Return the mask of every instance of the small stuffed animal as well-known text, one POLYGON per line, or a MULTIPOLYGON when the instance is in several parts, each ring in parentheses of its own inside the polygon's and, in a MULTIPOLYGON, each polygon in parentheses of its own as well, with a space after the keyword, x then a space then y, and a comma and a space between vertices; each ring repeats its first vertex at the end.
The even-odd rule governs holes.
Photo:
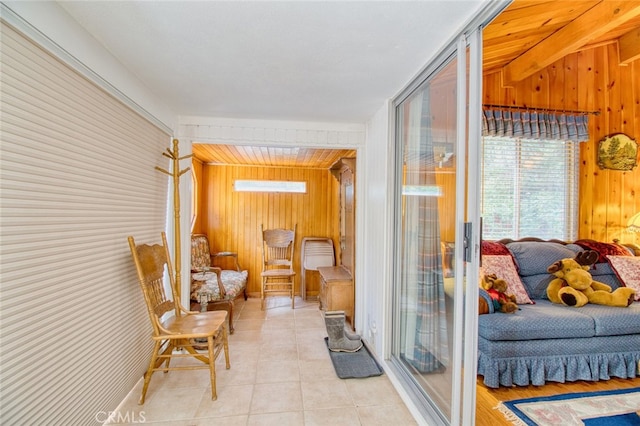
POLYGON ((516 296, 506 294, 509 285, 502 279, 497 278, 497 274, 485 274, 482 278, 481 284, 482 288, 488 292, 494 304, 494 312, 512 313, 519 309, 516 303, 516 296))
POLYGON ((551 302, 574 307, 581 307, 588 303, 620 307, 627 307, 633 302, 636 290, 626 287, 621 287, 613 291, 609 285, 593 280, 592 276, 588 271, 591 265, 597 261, 599 253, 589 250, 577 254, 574 259, 566 258, 558 261, 551 265, 547 270, 556 277, 549 284, 547 288, 547 296, 551 302))

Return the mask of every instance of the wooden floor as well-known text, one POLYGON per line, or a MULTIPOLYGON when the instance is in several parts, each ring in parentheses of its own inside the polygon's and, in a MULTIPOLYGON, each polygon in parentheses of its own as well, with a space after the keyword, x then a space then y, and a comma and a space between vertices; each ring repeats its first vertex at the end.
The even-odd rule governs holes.
POLYGON ((491 389, 482 384, 482 378, 479 377, 477 388, 476 415, 476 426, 488 426, 511 425, 499 411, 494 409, 500 401, 506 401, 515 399, 535 397, 577 392, 587 392, 628 388, 640 387, 640 378, 630 379, 611 379, 606 381, 594 382, 585 382, 583 381, 563 384, 557 383, 550 383, 538 387, 534 386, 491 389))

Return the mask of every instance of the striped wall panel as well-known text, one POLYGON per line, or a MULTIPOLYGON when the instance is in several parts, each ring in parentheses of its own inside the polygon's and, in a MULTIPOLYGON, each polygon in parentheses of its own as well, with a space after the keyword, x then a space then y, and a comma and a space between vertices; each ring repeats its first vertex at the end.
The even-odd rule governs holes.
POLYGON ((1 267, 0 302, 0 382, 2 387, 0 421, 2 425, 97 424, 105 419, 104 413, 115 409, 143 374, 150 350, 150 326, 126 239, 127 235, 134 235, 138 241, 157 241, 165 228, 168 178, 154 169, 155 165, 168 166, 161 155, 170 141, 170 136, 2 21, 1 29, 0 132, 0 245, 1 267))

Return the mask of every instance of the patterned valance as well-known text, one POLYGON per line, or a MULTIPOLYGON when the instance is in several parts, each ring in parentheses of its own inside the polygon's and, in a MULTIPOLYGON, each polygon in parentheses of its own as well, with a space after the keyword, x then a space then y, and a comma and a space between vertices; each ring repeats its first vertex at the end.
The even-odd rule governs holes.
POLYGON ((577 142, 583 142, 589 140, 588 125, 588 114, 572 114, 530 110, 523 111, 504 109, 484 109, 483 114, 483 136, 522 137, 520 138, 535 139, 561 140, 577 142))

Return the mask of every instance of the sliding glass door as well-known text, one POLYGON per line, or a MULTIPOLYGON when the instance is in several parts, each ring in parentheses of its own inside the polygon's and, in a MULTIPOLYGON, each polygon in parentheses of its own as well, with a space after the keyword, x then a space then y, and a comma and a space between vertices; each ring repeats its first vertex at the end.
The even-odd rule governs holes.
POLYGON ((437 67, 395 102, 396 155, 395 270, 391 361, 406 388, 425 410, 425 416, 443 424, 469 424, 462 419, 470 417, 475 396, 475 346, 465 354, 465 343, 475 345, 475 323, 466 310, 464 294, 477 296, 477 249, 474 245, 479 239, 472 227, 477 217, 477 199, 469 196, 470 182, 477 182, 477 152, 469 147, 470 134, 475 136, 475 126, 480 126, 477 119, 470 120, 470 106, 477 103, 479 109, 479 39, 477 35, 473 38, 464 37, 444 55, 437 67), (475 279, 468 279, 475 272, 475 279), (464 376, 463 369, 470 373, 464 376))

